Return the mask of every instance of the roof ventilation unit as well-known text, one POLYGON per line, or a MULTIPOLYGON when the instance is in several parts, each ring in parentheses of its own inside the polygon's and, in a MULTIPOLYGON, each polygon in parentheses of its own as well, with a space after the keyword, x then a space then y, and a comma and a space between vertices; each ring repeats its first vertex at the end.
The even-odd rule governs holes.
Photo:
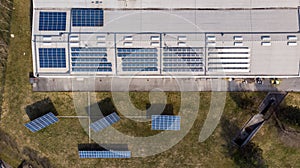
POLYGON ((124 36, 124 40, 127 41, 132 41, 133 39, 133 37, 131 36, 124 36))
POLYGON ((264 46, 271 46, 271 42, 262 42, 261 45, 264 46))
POLYGON ((180 41, 184 41, 187 40, 187 37, 185 36, 178 36, 178 40, 180 41))
POLYGON ((154 41, 159 41, 160 39, 160 37, 158 36, 151 36, 151 40, 154 41))

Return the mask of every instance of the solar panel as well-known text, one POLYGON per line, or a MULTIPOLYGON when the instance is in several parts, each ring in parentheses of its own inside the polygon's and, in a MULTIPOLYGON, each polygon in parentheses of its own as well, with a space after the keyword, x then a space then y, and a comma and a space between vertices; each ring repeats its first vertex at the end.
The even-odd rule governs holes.
POLYGON ((72 9, 71 14, 72 12, 72 26, 77 26, 92 27, 103 26, 103 10, 101 9, 82 9, 76 8, 78 9, 72 9))
POLYGON ((129 151, 79 151, 79 157, 82 158, 130 158, 131 156, 131 152, 129 151))
POLYGON ((152 115, 152 130, 180 130, 180 116, 161 115, 152 115))
POLYGON ((66 29, 66 12, 40 12, 39 21, 39 30, 42 31, 65 31, 66 29))
POLYGON ((36 119, 26 124, 25 123, 25 127, 27 127, 30 131, 35 132, 36 132, 50 125, 56 123, 54 122, 58 122, 58 118, 52 113, 51 112, 44 115, 43 116, 36 119))
POLYGON ((65 68, 66 66, 66 55, 65 48, 39 48, 39 58, 40 68, 65 68))
POLYGON ((116 114, 118 113, 113 113, 109 115, 93 123, 92 123, 90 127, 96 132, 97 132, 115 123, 120 120, 120 117, 116 114))

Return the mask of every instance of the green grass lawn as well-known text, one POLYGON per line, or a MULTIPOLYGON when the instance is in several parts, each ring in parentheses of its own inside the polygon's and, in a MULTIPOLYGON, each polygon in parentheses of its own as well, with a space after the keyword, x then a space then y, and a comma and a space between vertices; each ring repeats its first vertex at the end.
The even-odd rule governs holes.
MULTIPOLYGON (((25 159, 37 167, 158 167, 255 167, 268 165, 270 167, 300 167, 300 149, 287 146, 280 140, 277 128, 274 121, 268 122, 257 135, 253 140, 250 146, 243 151, 238 151, 229 145, 231 139, 235 135, 237 130, 253 115, 260 102, 267 93, 228 93, 225 110, 220 123, 217 128, 209 139, 202 143, 198 142, 199 134, 209 109, 210 99, 211 93, 199 93, 201 101, 197 118, 190 132, 176 145, 172 148, 162 153, 156 155, 143 158, 119 159, 78 159, 77 146, 80 143, 88 143, 89 138, 77 119, 62 119, 56 124, 37 133, 32 133, 23 126, 29 119, 25 112, 25 107, 33 103, 49 97, 52 101, 60 116, 68 116, 77 114, 74 106, 72 93, 56 92, 33 92, 28 80, 28 74, 32 71, 31 44, 30 13, 30 0, 15 0, 13 15, 11 26, 11 33, 15 34, 15 38, 11 39, 4 92, 3 112, 2 113, 0 127, 0 157, 15 168, 25 159)), ((135 136, 148 136, 156 133, 149 130, 149 125, 135 122, 131 120, 124 120, 120 123, 113 126, 125 134, 135 136)), ((133 104, 140 110, 145 110, 146 106, 149 102, 149 94, 144 92, 134 92, 129 95, 133 104)), ((175 112, 179 111, 181 98, 179 93, 171 92, 166 94, 168 103, 172 104, 175 112)), ((288 95, 286 103, 300 108, 300 94, 293 93, 288 95)), ((97 102, 112 97, 111 93, 104 92, 96 94, 97 102)), ((117 110, 122 113, 122 108, 117 110)))

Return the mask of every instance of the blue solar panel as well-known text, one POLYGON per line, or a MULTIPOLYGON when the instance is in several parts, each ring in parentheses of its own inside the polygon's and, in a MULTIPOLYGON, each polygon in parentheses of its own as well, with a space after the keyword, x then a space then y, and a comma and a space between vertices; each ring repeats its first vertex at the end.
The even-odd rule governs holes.
POLYGON ((97 132, 115 123, 120 120, 120 117, 115 113, 113 113, 109 115, 104 118, 101 119, 93 123, 92 123, 90 127, 96 132, 97 132))
POLYGON ((108 68, 72 68, 72 71, 75 72, 112 72, 112 69, 108 68))
POLYGON ((122 70, 125 72, 149 71, 148 72, 154 71, 158 71, 158 67, 157 69, 158 64, 157 61, 158 61, 157 56, 158 58, 158 49, 154 48, 117 48, 117 52, 118 57, 122 57, 122 70))
POLYGON ((39 56, 40 68, 65 68, 66 66, 66 55, 65 48, 39 48, 39 56))
POLYGON ((163 50, 163 57, 164 55, 163 62, 163 71, 166 72, 203 72, 204 68, 203 57, 203 48, 199 47, 192 47, 194 48, 188 47, 165 47, 163 50))
POLYGON ((42 31, 65 31, 66 29, 66 12, 40 12, 39 23, 39 30, 42 31))
POLYGON ((82 158, 130 158, 131 156, 131 152, 129 151, 79 151, 79 157, 82 158))
POLYGON ((119 53, 157 53, 158 51, 158 49, 154 48, 118 48, 117 51, 119 53))
POLYGON ((128 67, 123 67, 122 70, 125 71, 131 72, 136 71, 149 71, 147 72, 151 71, 149 72, 154 71, 158 71, 158 68, 154 67, 145 67, 141 68, 137 67, 132 67, 126 68, 128 67))
POLYGON ((35 132, 36 132, 50 125, 56 123, 54 122, 58 122, 58 118, 52 113, 51 112, 47 114, 32 121, 26 124, 25 123, 25 127, 27 127, 30 131, 35 132))
POLYGON ((152 115, 152 130, 180 130, 180 116, 161 115, 152 115))
POLYGON ((103 26, 103 10, 101 9, 72 9, 72 26, 79 26, 92 27, 103 26))

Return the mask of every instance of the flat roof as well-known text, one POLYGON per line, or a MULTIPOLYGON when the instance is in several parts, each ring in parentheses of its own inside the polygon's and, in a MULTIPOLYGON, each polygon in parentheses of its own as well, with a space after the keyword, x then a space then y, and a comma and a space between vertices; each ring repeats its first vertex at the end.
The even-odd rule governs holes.
POLYGON ((34 0, 34 8, 100 8, 110 8, 114 9, 118 8, 133 9, 140 8, 138 9, 153 8, 163 8, 167 9, 178 8, 188 8, 195 9, 197 8, 202 9, 209 8, 213 9, 236 8, 249 8, 247 9, 254 8, 297 8, 299 5, 299 0, 244 0, 240 1, 234 0, 183 0, 185 1, 179 0, 133 0, 135 1, 127 0, 64 0, 66 1, 58 0, 34 0))
MULTIPOLYGON (((300 75, 300 47, 299 18, 298 9, 223 9, 215 10, 209 9, 203 10, 193 9, 161 9, 157 10, 140 8, 134 9, 107 9, 99 7, 93 9, 101 12, 101 26, 73 26, 72 13, 77 5, 83 3, 90 5, 91 1, 73 1, 69 4, 61 4, 60 8, 55 8, 50 5, 55 2, 35 0, 35 4, 49 4, 41 9, 34 5, 32 43, 34 75, 42 77, 60 76, 73 77, 82 76, 93 73, 88 71, 95 71, 96 76, 156 76, 160 77, 169 76, 197 76, 205 78, 212 76, 224 77, 231 76, 295 77, 300 75), (63 30, 40 30, 40 23, 41 12, 45 15, 54 12, 62 14, 65 20, 51 20, 54 24, 58 22, 65 24, 63 30), (52 61, 52 56, 60 59, 52 61), (55 53, 63 51, 59 56, 55 53), (49 61, 56 66, 49 65, 49 61), (48 56, 47 52, 52 52, 48 56)), ((139 1, 143 4, 147 2, 151 5, 153 1, 139 1)), ((158 1, 164 4, 171 1, 158 1)), ((103 5, 106 1, 101 2, 97 5, 103 5)), ((187 5, 193 2, 188 0, 187 5)), ((132 1, 127 1, 129 6, 132 1)), ((122 1, 110 1, 117 3, 122 1)))

